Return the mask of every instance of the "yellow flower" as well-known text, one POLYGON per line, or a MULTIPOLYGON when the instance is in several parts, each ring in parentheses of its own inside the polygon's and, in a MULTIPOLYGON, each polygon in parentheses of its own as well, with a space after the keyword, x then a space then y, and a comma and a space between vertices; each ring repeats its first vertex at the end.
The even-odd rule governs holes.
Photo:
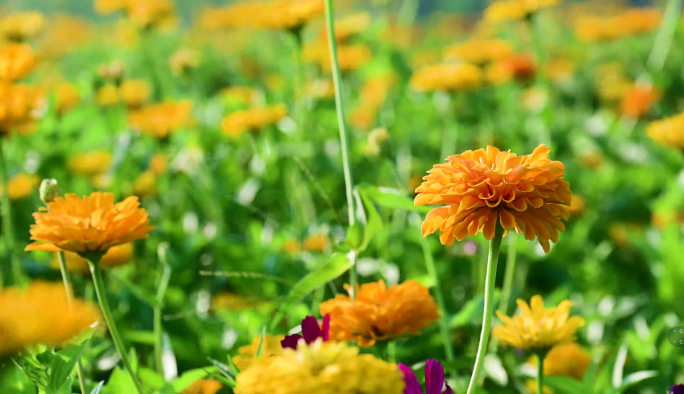
MULTIPOLYGON (((132 243, 125 244, 111 247, 103 257, 100 263, 101 268, 108 269, 117 267, 128 264, 133 258, 134 248, 132 243)), ((84 274, 89 272, 89 266, 87 261, 76 253, 69 252, 65 252, 65 256, 67 268, 69 271, 84 274)), ((59 262, 56 254, 51 266, 59 268, 59 262)), ((52 251, 57 252, 61 249, 55 247, 52 251)))
MULTIPOLYGON (((581 382, 591 362, 591 358, 588 352, 575 342, 569 342, 554 346, 549 352, 544 359, 544 365, 543 372, 545 376, 569 376, 581 382)), ((530 380, 525 383, 527 388, 530 393, 537 393, 537 385, 536 380, 530 380)), ((537 363, 537 358, 532 356, 529 361, 536 369, 537 363)), ((544 393, 552 393, 552 390, 544 385, 544 393)))
POLYGON ((568 59, 555 59, 548 62, 544 68, 546 76, 552 81, 558 83, 562 83, 567 81, 571 79, 575 72, 576 66, 574 62, 568 59))
POLYGON ((332 80, 328 78, 323 79, 318 79, 310 82, 308 86, 308 96, 321 99, 329 99, 334 97, 334 85, 332 80))
MULTIPOLYGON (((343 17, 335 21, 335 37, 338 42, 343 42, 364 31, 371 25, 371 15, 367 12, 362 12, 343 17)), ((319 40, 327 41, 327 36, 326 31, 324 28, 319 35, 319 40)))
POLYGON ((299 28, 311 20, 324 14, 325 10, 325 4, 323 0, 275 0, 268 2, 263 2, 259 13, 256 18, 256 22, 259 28, 271 29, 294 30, 299 28))
POLYGON ((199 65, 199 56, 197 52, 193 50, 189 49, 181 49, 172 55, 169 59, 169 65, 172 71, 177 74, 182 74, 187 73, 191 69, 197 68, 199 65))
MULTIPOLYGON (((250 345, 243 346, 238 349, 238 355, 232 358, 235 365, 241 372, 248 370, 257 360, 256 355, 262 339, 260 336, 255 338, 250 345)), ((275 336, 265 335, 261 356, 263 358, 268 358, 272 356, 282 354, 283 350, 281 343, 285 336, 275 336)))
POLYGON ((325 251, 328 247, 330 243, 327 235, 323 234, 312 234, 305 238, 303 244, 304 250, 315 252, 321 252, 325 251))
POLYGON ((484 13, 484 20, 488 23, 498 23, 508 21, 523 19, 540 10, 554 6, 561 3, 561 0, 501 0, 493 3, 488 6, 484 13))
POLYGON ((436 164, 416 191, 415 205, 446 205, 429 212, 421 228, 424 237, 441 229, 440 241, 444 245, 452 245, 455 239, 462 241, 468 235, 474 236, 481 231, 487 240, 493 239, 498 221, 505 231, 515 228, 518 233, 523 233, 528 241, 537 238, 546 252, 550 251, 549 239, 557 243, 559 232, 566 229, 560 219, 569 220, 567 209, 571 202, 569 183, 564 180, 564 166, 561 162, 548 160, 549 149, 541 144, 529 155, 518 156, 510 151, 501 151, 493 146, 450 156, 446 164, 436 164))
POLYGON ((95 10, 98 14, 105 15, 111 14, 115 12, 122 11, 126 9, 132 0, 95 0, 94 5, 95 10))
POLYGON ((32 346, 42 344, 50 346, 58 346, 70 340, 96 323, 102 321, 99 311, 93 306, 83 301, 74 299, 70 306, 65 288, 60 284, 53 284, 38 281, 33 283, 26 289, 10 288, 0 291, 0 330, 2 337, 0 344, 0 358, 12 356, 32 346))
POLYGON ((509 41, 498 39, 471 39, 466 41, 453 45, 445 49, 444 54, 445 59, 461 61, 480 65, 501 59, 513 54, 514 50, 513 46, 509 41))
POLYGON ((119 103, 119 92, 116 86, 112 84, 107 84, 98 89, 95 97, 96 103, 100 106, 104 107, 111 106, 115 105, 119 103))
POLYGON ((596 75, 596 81, 599 98, 605 101, 616 101, 622 99, 633 86, 633 84, 627 77, 623 65, 619 63, 607 63, 600 66, 596 75))
POLYGON ((76 86, 71 83, 67 82, 60 82, 54 89, 56 97, 57 103, 57 109, 58 113, 62 114, 78 106, 80 99, 80 94, 76 86))
POLYGON ((220 381, 212 379, 203 379, 195 382, 190 386, 184 390, 181 394, 216 394, 223 387, 220 381))
POLYGON ((378 111, 384 103, 387 96, 391 88, 396 84, 397 78, 395 74, 387 74, 369 78, 364 84, 361 90, 359 106, 351 113, 351 123, 357 128, 364 131, 370 129, 374 124, 378 111))
POLYGON ((139 107, 149 101, 151 94, 151 86, 146 80, 131 79, 133 80, 124 80, 120 85, 118 93, 122 102, 129 107, 139 107))
POLYGON ((10 84, 0 82, 0 134, 6 134, 14 130, 21 134, 25 134, 31 131, 34 123, 44 106, 45 102, 43 93, 39 90, 32 86, 20 84, 10 84))
POLYGON ((166 27, 172 25, 176 20, 175 12, 173 2, 169 0, 134 0, 127 3, 126 8, 127 16, 133 23, 142 28, 166 27))
POLYGON ((129 114, 129 123, 132 128, 144 134, 148 134, 160 139, 166 138, 172 133, 181 128, 189 125, 192 108, 192 103, 188 100, 178 102, 174 102, 168 101, 158 104, 149 105, 142 108, 129 114))
POLYGON ((295 254, 301 251, 302 247, 300 243, 296 240, 292 239, 285 241, 282 248, 284 251, 290 254, 295 254))
POLYGON ((650 122, 647 128, 647 134, 649 137, 665 147, 684 150, 684 113, 681 113, 672 117, 650 122))
POLYGON ((497 310, 497 315, 503 324, 493 328, 492 333, 504 345, 525 349, 549 349, 559 344, 574 341, 576 337, 576 331, 585 324, 584 320, 578 316, 569 317, 569 312, 573 302, 566 300, 560 303, 558 307, 545 308, 542 297, 538 295, 531 298, 530 306, 522 300, 518 298, 517 303, 521 311, 520 316, 509 318, 497 310))
POLYGON ((133 184, 133 194, 142 197, 147 196, 151 196, 156 195, 158 191, 157 184, 157 175, 153 170, 148 170, 139 175, 135 180, 133 184))
MULTIPOLYGON (((355 289, 355 299, 340 294, 333 299, 322 303, 320 309, 321 315, 331 314, 330 340, 349 341, 357 341, 360 346, 367 347, 374 345, 378 341, 420 334, 420 330, 427 327, 439 318, 439 312, 434 300, 426 287, 417 282, 408 280, 401 284, 387 288, 383 280, 365 284, 355 289)), ((345 289, 350 292, 350 287, 345 284, 345 289)))
POLYGON ((147 237, 154 227, 150 226, 147 211, 140 207, 137 197, 129 197, 118 203, 114 203, 114 194, 97 192, 81 198, 74 194, 67 194, 64 198, 58 197, 44 208, 33 214, 36 224, 32 225, 30 231, 32 241, 37 241, 27 246, 26 251, 45 250, 51 251, 56 246, 64 251, 69 251, 81 254, 88 253, 106 253, 111 247, 128 243, 147 237))
POLYGON ((223 132, 232 137, 236 137, 248 131, 257 131, 275 123, 286 116, 287 112, 287 107, 283 104, 262 108, 257 108, 241 111, 234 112, 225 117, 222 121, 221 127, 223 132))
MULTIPOLYGON (((370 47, 365 44, 348 44, 338 46, 338 60, 340 71, 349 72, 357 70, 370 61, 372 55, 370 47)), ((316 43, 304 46, 303 57, 305 61, 316 64, 325 72, 331 74, 331 59, 329 49, 326 42, 316 42, 316 43)))
POLYGON ((69 162, 68 167, 73 173, 89 176, 93 176, 100 175, 108 171, 112 164, 112 156, 109 152, 103 151, 96 151, 74 156, 69 162))
POLYGON ((659 10, 651 8, 632 8, 616 15, 606 16, 586 15, 578 18, 575 24, 575 32, 579 39, 585 42, 589 43, 614 40, 620 38, 645 33, 656 29, 661 23, 662 15, 659 10))
POLYGON ((414 73, 410 81, 410 86, 413 90, 421 92, 429 92, 438 90, 451 91, 455 90, 468 91, 475 90, 480 87, 482 79, 482 73, 479 67, 468 63, 458 63, 456 64, 441 64, 425 67, 414 73))
POLYGON ((168 161, 165 155, 161 153, 157 153, 152 156, 149 165, 149 169, 153 171, 158 175, 164 174, 167 170, 168 166, 168 161))
POLYGON ((572 197, 570 207, 569 206, 568 211, 571 217, 577 217, 581 215, 584 211, 586 207, 586 202, 583 197, 575 194, 572 197))
POLYGON ((245 86, 231 86, 220 91, 219 94, 223 96, 228 102, 234 102, 243 104, 247 105, 251 105, 255 103, 259 94, 257 90, 251 87, 245 86))
POLYGON ((662 96, 660 90, 649 84, 635 84, 632 88, 628 89, 625 93, 620 104, 620 111, 623 116, 633 119, 637 119, 643 117, 651 110, 652 106, 658 102, 662 96))
MULTIPOLYGON (((10 179, 8 182, 8 195, 10 199, 15 200, 22 199, 30 196, 38 184, 39 182, 39 177, 35 175, 19 174, 10 179)), ((2 187, 0 184, 0 196, 3 192, 2 187)))
POLYGON ((38 43, 37 49, 41 58, 48 59, 56 59, 72 51, 90 40, 92 36, 92 28, 88 22, 70 15, 58 15, 51 18, 46 29, 51 34, 43 34, 38 43))
POLYGON ((43 14, 36 12, 25 12, 21 13, 17 13, 4 17, 0 22, 0 31, 3 36, 9 40, 16 41, 23 41, 34 37, 42 28, 44 20, 43 14))
POLYGON ((0 47, 0 81, 11 82, 18 80, 33 72, 38 63, 38 59, 31 47, 25 44, 8 43, 0 47))
POLYGON ((402 374, 396 365, 380 360, 369 354, 359 354, 359 349, 342 343, 324 342, 320 339, 308 346, 298 346, 297 350, 287 348, 281 356, 260 358, 255 365, 245 372, 238 375, 235 394, 302 394, 306 393, 329 394, 402 394, 405 386, 402 374))

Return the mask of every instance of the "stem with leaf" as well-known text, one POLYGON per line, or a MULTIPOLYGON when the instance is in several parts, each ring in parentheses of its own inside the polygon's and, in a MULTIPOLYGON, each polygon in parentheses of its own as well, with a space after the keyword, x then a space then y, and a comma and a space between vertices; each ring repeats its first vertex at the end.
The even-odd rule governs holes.
POLYGON ((483 319, 483 324, 474 368, 468 388, 467 394, 474 394, 479 381, 479 376, 483 366, 489 338, 491 328, 491 324, 493 309, 493 303, 496 274, 498 262, 499 253, 504 231, 500 224, 497 222, 494 238, 490 241, 485 286, 484 314, 483 319))
POLYGON ((131 364, 125 347, 118 330, 107 300, 107 296, 101 270, 100 263, 102 255, 90 256, 81 256, 87 259, 91 270, 94 287, 101 309, 116 348, 122 360, 125 369, 130 376, 136 388, 138 394, 145 394, 141 384, 134 371, 131 364))

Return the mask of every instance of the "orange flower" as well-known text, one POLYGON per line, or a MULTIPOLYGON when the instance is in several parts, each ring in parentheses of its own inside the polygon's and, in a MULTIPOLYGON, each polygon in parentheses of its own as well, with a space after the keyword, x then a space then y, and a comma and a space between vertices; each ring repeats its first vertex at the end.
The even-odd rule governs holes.
POLYGON ((607 16, 585 15, 575 21, 575 32, 579 39, 588 43, 613 40, 623 37, 640 34, 656 29, 661 23, 662 15, 659 10, 651 8, 632 8, 616 15, 607 16))
POLYGON ((126 10, 128 16, 131 21, 141 28, 156 27, 163 27, 171 25, 175 22, 174 6, 172 1, 168 0, 136 0, 128 2, 126 10))
POLYGON ((128 243, 147 237, 149 232, 155 228, 149 225, 148 213, 144 208, 140 208, 137 197, 129 197, 118 203, 114 203, 114 194, 97 192, 81 198, 74 194, 67 194, 64 198, 58 197, 39 212, 33 214, 36 224, 32 225, 30 232, 32 240, 37 241, 27 246, 26 251, 44 250, 53 251, 55 246, 62 250, 81 254, 92 253, 105 254, 111 247, 128 243))
POLYGON ((264 128, 277 122, 287 115, 287 109, 285 105, 281 104, 275 106, 263 108, 256 108, 243 111, 237 111, 228 115, 222 120, 221 127, 223 132, 232 137, 236 137, 248 131, 256 131, 264 128))
MULTIPOLYGON (((118 267, 127 264, 132 261, 134 250, 133 244, 129 243, 110 248, 100 261, 101 268, 106 269, 118 267)), ((85 273, 89 273, 89 266, 87 260, 72 252, 65 252, 65 256, 67 268, 70 272, 85 273)), ((59 262, 56 254, 52 266, 59 268, 59 262)), ((53 251, 57 252, 61 249, 55 247, 53 251)))
POLYGON ((584 198, 580 196, 575 194, 576 195, 572 195, 571 205, 568 209, 569 214, 573 217, 577 217, 582 215, 585 210, 586 206, 586 202, 584 198))
POLYGON ((0 47, 0 80, 10 82, 18 80, 33 72, 38 63, 38 58, 30 46, 23 44, 17 44, 11 43, 0 47))
MULTIPOLYGON (((250 345, 243 346, 238 349, 238 356, 233 357, 233 361, 238 369, 243 372, 250 368, 257 360, 256 354, 261 344, 262 340, 261 336, 254 339, 250 345)), ((284 336, 275 336, 265 335, 264 342, 262 349, 261 358, 268 357, 275 355, 279 355, 283 353, 281 342, 284 338, 284 336)))
POLYGON ((158 175, 164 174, 167 170, 168 166, 168 161, 165 155, 161 153, 155 153, 152 157, 149 163, 149 169, 153 171, 158 175))
POLYGON ((144 134, 148 134, 161 139, 165 138, 182 127, 188 125, 192 108, 191 102, 186 100, 181 102, 172 102, 168 101, 163 103, 145 106, 138 110, 129 114, 129 123, 131 127, 144 134))
POLYGON ((92 176, 102 175, 109 170, 112 164, 113 160, 111 153, 104 151, 94 151, 92 152, 77 155, 70 159, 68 166, 71 171, 77 174, 92 176))
POLYGON ((14 41, 22 41, 35 36, 42 28, 44 20, 44 15, 38 12, 24 12, 10 15, 4 18, 0 22, 0 30, 7 39, 14 41))
POLYGON ((195 381, 192 385, 185 389, 181 394, 216 394, 223 386, 219 381, 212 379, 203 379, 201 380, 195 381))
POLYGON ((513 45, 508 41, 497 39, 474 39, 461 42, 446 48, 444 52, 444 57, 448 60, 454 60, 468 62, 475 64, 484 64, 504 58, 510 55, 514 52, 513 45))
POLYGON ((495 85, 506 82, 512 79, 523 82, 531 80, 534 76, 536 71, 536 65, 534 59, 529 54, 521 53, 517 53, 504 58, 489 65, 486 72, 487 81, 491 84, 495 85))
MULTIPOLYGON (((39 177, 35 175, 19 174, 10 179, 8 182, 8 195, 11 200, 16 200, 25 198, 30 196, 38 184, 39 180, 39 177)), ((0 185, 0 196, 3 192, 2 185, 0 185)))
POLYGON ((569 220, 567 208, 571 202, 569 183, 564 180, 564 166, 561 162, 548 160, 549 149, 541 144, 529 155, 519 156, 509 151, 503 152, 493 146, 448 157, 446 164, 436 164, 416 190, 415 205, 425 205, 442 204, 447 206, 433 209, 429 212, 421 228, 424 237, 441 229, 440 241, 444 245, 452 245, 455 239, 462 241, 468 235, 474 236, 481 231, 487 240, 493 239, 498 221, 505 230, 515 229, 529 240, 537 238, 546 252, 550 251, 549 239, 557 243, 559 232, 566 228, 560 219, 569 220))
POLYGON ((177 74, 182 74, 186 73, 190 70, 199 67, 199 56, 197 52, 193 50, 185 48, 178 51, 172 55, 169 59, 169 65, 172 71, 177 74))
POLYGON ((629 118, 636 119, 642 117, 648 113, 653 105, 659 101, 662 95, 660 91, 651 85, 644 85, 636 84, 629 90, 625 94, 620 105, 620 110, 622 115, 629 118))
POLYGON ((132 80, 126 80, 122 82, 118 92, 121 101, 129 107, 140 107, 148 101, 151 95, 151 86, 146 80, 130 79, 132 80))
MULTIPOLYGON (((360 346, 368 347, 374 345, 376 341, 420 334, 420 330, 427 327, 439 318, 438 308, 427 288, 417 282, 409 280, 388 289, 384 281, 365 284, 355 289, 356 295, 355 299, 340 294, 335 298, 321 304, 321 315, 331 314, 330 340, 342 341, 357 341, 360 346)), ((345 284, 345 288, 350 293, 350 287, 345 284)))
POLYGON ((413 90, 420 92, 429 92, 439 90, 452 91, 456 90, 465 91, 471 91, 479 88, 482 78, 482 73, 479 67, 468 63, 459 63, 457 64, 441 64, 425 67, 413 74, 410 81, 410 85, 413 90))
POLYGON ((80 100, 80 95, 78 90, 75 85, 68 82, 62 82, 57 85, 54 90, 55 92, 57 103, 57 109, 58 113, 62 114, 72 109, 78 105, 80 100))
POLYGON ((647 134, 649 137, 663 146, 671 148, 675 148, 680 150, 684 150, 684 113, 681 113, 674 116, 649 123, 647 130, 647 134))
POLYGON ((308 251, 318 252, 322 252, 326 250, 329 246, 330 242, 327 236, 323 234, 312 234, 305 238, 303 245, 304 249, 308 251))
POLYGON ((153 170, 147 170, 138 176, 135 180, 133 184, 133 194, 142 197, 147 196, 151 196, 156 195, 158 191, 157 184, 158 180, 157 175, 153 170))
MULTIPOLYGON (((370 61, 372 55, 370 47, 365 44, 348 44, 338 46, 338 59, 340 71, 349 72, 357 70, 370 61)), ((307 62, 316 64, 325 72, 331 74, 331 59, 329 49, 326 42, 318 42, 313 44, 305 46, 303 53, 303 57, 307 62)))
POLYGON ((119 103, 119 94, 118 90, 116 86, 112 84, 106 84, 97 90, 95 96, 96 103, 100 106, 105 107, 111 106, 115 105, 119 103))
POLYGON ((12 84, 0 82, 0 134, 6 133, 15 130, 20 134, 30 132, 32 127, 45 103, 44 95, 41 91, 32 86, 21 84, 12 84))

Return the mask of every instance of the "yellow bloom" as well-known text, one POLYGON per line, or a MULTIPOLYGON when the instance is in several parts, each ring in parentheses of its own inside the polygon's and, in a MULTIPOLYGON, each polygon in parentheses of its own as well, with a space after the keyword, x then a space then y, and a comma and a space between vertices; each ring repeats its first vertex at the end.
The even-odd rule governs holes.
POLYGON ((140 208, 137 197, 129 197, 118 203, 114 203, 114 194, 97 192, 81 198, 74 194, 67 194, 64 198, 58 197, 44 208, 33 214, 36 224, 32 225, 30 231, 32 241, 37 241, 27 246, 26 251, 45 250, 51 251, 56 246, 64 251, 69 251, 81 254, 86 253, 106 253, 111 247, 128 243, 147 237, 149 232, 155 228, 149 225, 148 213, 144 208, 140 208))
POLYGON ((101 175, 109 170, 112 164, 112 156, 109 152, 103 151, 96 151, 87 153, 74 156, 69 162, 68 166, 71 171, 77 174, 89 176, 101 175))
POLYGON ((172 55, 169 59, 169 65, 172 71, 177 74, 182 74, 187 73, 191 69, 197 68, 199 65, 199 56, 197 52, 193 50, 189 49, 181 49, 172 55))
POLYGON ((448 157, 448 163, 434 165, 418 189, 414 204, 419 205, 446 204, 429 212, 421 228, 424 237, 441 229, 440 241, 445 245, 452 245, 455 239, 462 241, 468 235, 474 236, 481 231, 487 240, 493 239, 498 221, 505 231, 515 228, 518 233, 524 233, 525 239, 530 240, 537 238, 546 252, 550 251, 549 239, 557 243, 559 231, 564 231, 565 227, 561 220, 569 220, 567 209, 571 202, 569 183, 564 180, 564 166, 561 162, 548 160, 549 149, 541 144, 529 155, 519 156, 509 151, 503 152, 493 146, 448 157))
POLYGON ((5 134, 14 130, 21 134, 30 132, 35 121, 38 117, 45 104, 45 99, 43 93, 39 90, 32 86, 20 84, 10 84, 0 82, 0 134, 5 134))
POLYGON ((657 29, 661 22, 662 15, 659 10, 651 8, 632 8, 616 15, 606 16, 586 15, 578 18, 575 24, 575 32, 579 39, 585 42, 589 43, 614 40, 620 38, 645 33, 657 29))
POLYGON ((512 54, 514 51, 513 45, 509 42, 505 40, 495 39, 472 39, 451 46, 445 49, 444 54, 445 59, 461 61, 481 65, 504 58, 512 54))
MULTIPOLYGON (((371 25, 371 15, 367 12, 362 12, 343 17, 335 21, 335 36, 337 41, 340 42, 346 41, 358 34, 366 30, 371 25)), ((324 28, 319 35, 319 40, 326 41, 327 37, 326 31, 324 28)))
POLYGON ((647 128, 647 134, 649 137, 665 147, 684 150, 684 113, 681 113, 672 117, 650 122, 647 128))
MULTIPOLYGON (((15 200, 22 199, 30 196, 33 192, 39 182, 39 177, 35 175, 19 174, 10 179, 8 182, 8 195, 10 199, 15 200)), ((3 192, 2 187, 0 184, 0 196, 3 192)))
MULTIPOLYGON (((378 282, 368 283, 354 289, 357 297, 353 300, 347 296, 341 294, 321 304, 320 311, 323 316, 327 314, 331 314, 330 340, 357 341, 360 346, 367 347, 374 345, 378 340, 385 340, 412 335, 419 335, 421 329, 426 328, 439 318, 439 312, 434 300, 426 287, 417 282, 408 280, 401 284, 387 288, 383 280, 378 282)), ((345 284, 345 289, 350 292, 350 287, 345 284)))
POLYGON ((118 93, 122 102, 129 107, 139 107, 149 101, 151 94, 151 86, 146 80, 131 79, 133 80, 124 80, 120 85, 118 93))
POLYGON ((421 92, 429 92, 438 90, 451 91, 455 90, 468 91, 475 90, 480 87, 482 79, 482 73, 479 67, 466 63, 459 63, 455 64, 442 64, 424 67, 412 75, 410 86, 413 90, 421 92))
POLYGON ((67 82, 62 82, 57 85, 54 90, 55 92, 57 103, 57 109, 58 113, 62 114, 72 109, 78 105, 80 100, 80 94, 76 86, 71 83, 67 82))
POLYGON ((164 174, 167 170, 168 166, 168 161, 165 155, 161 153, 157 153, 152 156, 149 165, 149 169, 153 171, 158 175, 164 174))
POLYGON ((18 80, 33 72, 38 63, 38 59, 31 47, 25 44, 19 44, 11 43, 0 46, 0 81, 11 82, 18 80))
POLYGON ((323 0, 275 0, 268 2, 262 2, 261 11, 255 20, 259 28, 272 29, 293 30, 299 28, 311 20, 324 14, 325 10, 325 4, 323 0))
POLYGON ((320 339, 308 346, 298 346, 297 350, 286 349, 281 356, 260 358, 255 365, 245 372, 238 375, 235 394, 307 394, 311 393, 330 394, 402 394, 405 386, 402 374, 396 365, 382 361, 369 354, 359 354, 359 349, 342 343, 324 342, 320 339))
POLYGON ((534 77, 536 70, 536 65, 534 60, 530 55, 523 53, 516 53, 498 60, 488 65, 485 72, 487 82, 492 85, 498 85, 510 81, 514 79, 523 82, 530 80, 534 77))
MULTIPOLYGON (((238 349, 238 355, 232 358, 235 365, 241 372, 248 370, 257 360, 256 355, 262 339, 261 336, 255 338, 250 345, 243 346, 238 349)), ((285 336, 273 336, 267 335, 264 339, 264 343, 261 355, 262 358, 268 358, 272 356, 282 354, 283 350, 281 343, 285 336)))
POLYGON ((116 86, 112 84, 107 84, 98 89, 96 93, 95 99, 97 104, 104 107, 111 106, 115 105, 119 103, 119 92, 116 86))
POLYGON ((334 97, 334 85, 332 80, 328 78, 323 79, 318 79, 310 82, 308 86, 308 96, 321 99, 330 99, 334 97))
MULTIPOLYGON (((340 71, 349 72, 357 70, 369 62, 372 56, 371 50, 369 46, 365 44, 349 44, 338 46, 338 60, 340 71)), ((329 49, 326 42, 316 42, 316 43, 304 46, 303 57, 305 61, 316 64, 325 72, 331 74, 331 59, 329 49)))
MULTIPOLYGON (((132 261, 134 252, 134 247, 132 243, 125 244, 111 247, 102 258, 100 265, 102 269, 109 269, 125 265, 132 261)), ((69 252, 65 252, 65 256, 67 268, 70 271, 84 274, 89 272, 89 266, 87 261, 76 253, 69 252)), ((59 268, 59 262, 56 253, 52 265, 54 267, 59 268)), ((51 251, 58 252, 59 248, 55 248, 51 251)))
POLYGON ((493 3, 488 6, 484 13, 484 20, 488 23, 498 23, 508 21, 523 19, 540 10, 554 6, 561 3, 561 0, 501 0, 493 3))
POLYGON ((576 331, 585 324, 584 320, 578 316, 569 317, 569 312, 573 302, 566 300, 560 303, 558 307, 545 309, 542 296, 537 295, 532 298, 529 306, 522 300, 518 299, 517 303, 521 311, 520 316, 510 318, 497 311, 497 315, 503 324, 493 328, 492 333, 504 345, 525 349, 549 349, 559 344, 574 341, 576 337, 576 331))
POLYGON ((328 247, 330 243, 327 235, 323 234, 312 234, 305 238, 303 244, 304 250, 315 252, 321 252, 325 251, 328 247))
POLYGON ((52 346, 58 346, 70 340, 96 323, 102 320, 98 309, 86 302, 73 299, 70 308, 65 288, 60 284, 53 284, 38 281, 31 284, 28 289, 10 288, 0 291, 0 330, 2 337, 0 344, 0 358, 14 355, 29 347, 41 344, 52 346))
POLYGON ((220 381, 212 379, 203 379, 195 382, 190 386, 184 390, 181 394, 215 394, 223 387, 220 381))
POLYGON ((223 96, 228 102, 234 102, 249 105, 255 104, 257 100, 259 93, 256 89, 246 86, 231 86, 220 91, 219 94, 223 96))
POLYGON ((21 13, 12 14, 3 18, 0 22, 0 31, 3 36, 9 40, 16 41, 22 41, 34 37, 42 28, 44 20, 43 14, 36 12, 25 12, 21 13))
POLYGON ((158 191, 157 184, 158 179, 156 174, 153 170, 148 170, 139 175, 135 180, 133 184, 133 194, 142 197, 147 196, 151 196, 156 195, 158 191))
POLYGON ((160 139, 166 138, 172 133, 183 127, 189 125, 192 108, 192 103, 188 100, 178 102, 174 102, 168 101, 158 104, 149 105, 142 108, 129 114, 129 123, 132 128, 144 134, 148 134, 160 139))
POLYGON ((284 251, 290 254, 295 254, 301 251, 302 247, 300 243, 296 240, 292 239, 285 241, 282 248, 284 251))
POLYGON ((236 137, 248 131, 257 131, 275 123, 286 116, 287 112, 287 107, 283 104, 262 108, 257 108, 241 111, 234 112, 226 116, 222 121, 221 127, 223 132, 232 137, 236 137))
MULTIPOLYGON (((544 365, 543 372, 545 376, 569 376, 581 382, 591 362, 591 358, 588 352, 575 342, 570 342, 554 346, 549 352, 544 359, 544 365)), ((530 393, 537 393, 537 385, 536 380, 530 380, 525 383, 527 388, 530 393)), ((532 356, 529 361, 536 369, 537 363, 537 358, 532 356)), ((552 390, 544 385, 544 393, 552 393, 552 390)))
POLYGON ((607 63, 600 66, 596 75, 596 81, 599 98, 605 101, 614 101, 621 100, 633 86, 633 84, 626 75, 626 72, 623 65, 619 63, 607 63))

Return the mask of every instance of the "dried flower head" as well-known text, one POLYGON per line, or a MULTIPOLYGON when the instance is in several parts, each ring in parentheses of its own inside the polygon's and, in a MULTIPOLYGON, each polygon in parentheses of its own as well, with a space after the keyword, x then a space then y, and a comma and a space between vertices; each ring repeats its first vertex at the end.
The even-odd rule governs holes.
POLYGON ((0 358, 17 354, 29 347, 41 344, 52 346, 58 346, 70 340, 96 323, 103 321, 97 308, 83 301, 73 299, 70 304, 65 288, 60 284, 53 284, 38 281, 31 284, 27 289, 15 288, 8 288, 0 291, 0 332, 3 338, 0 342, 0 358))
POLYGON ((273 357, 261 357, 250 369, 238 375, 235 394, 294 394, 307 393, 330 394, 403 394, 404 385, 402 374, 396 364, 384 362, 369 354, 359 354, 359 349, 342 343, 324 342, 320 339, 308 346, 299 346, 297 350, 285 349, 281 355, 273 357))
POLYGON ((147 237, 149 232, 155 228, 149 225, 148 213, 144 208, 140 208, 137 197, 129 197, 118 203, 114 203, 114 194, 97 192, 81 198, 74 194, 66 194, 64 198, 58 197, 44 208, 33 214, 36 223, 30 227, 31 239, 37 241, 26 247, 26 251, 44 250, 53 251, 55 246, 61 250, 78 253, 82 255, 93 253, 105 254, 111 247, 128 243, 147 237))
POLYGON ((540 350, 544 349, 548 350, 556 345, 576 340, 576 330, 584 325, 584 320, 578 316, 569 317, 569 312, 573 302, 566 300, 560 303, 558 307, 545 308, 542 297, 538 295, 531 298, 530 306, 522 300, 518 299, 517 303, 521 311, 520 315, 512 318, 506 316, 497 310, 497 315, 503 324, 493 328, 492 333, 504 345, 525 349, 540 350))
POLYGON ((429 212, 421 228, 423 237, 441 230, 440 240, 443 245, 451 245, 456 240, 462 241, 468 235, 474 236, 481 231, 488 240, 493 239, 498 222, 506 230, 515 229, 529 240, 537 238, 546 252, 550 251, 549 239, 557 243, 559 231, 564 231, 565 227, 561 220, 570 220, 567 208, 571 202, 569 183, 564 180, 564 166, 561 162, 549 160, 547 147, 540 145, 529 155, 519 156, 509 151, 502 151, 492 146, 478 150, 450 156, 445 164, 436 164, 416 191, 415 205, 446 205, 429 212))
POLYGON ((482 79, 482 73, 479 67, 468 63, 459 63, 455 64, 441 64, 424 67, 412 75, 410 82, 410 87, 414 90, 419 92, 444 91, 470 91, 475 90, 480 87, 482 79))
MULTIPOLYGON (((417 282, 409 280, 401 284, 387 288, 384 281, 369 283, 363 285, 355 289, 355 299, 340 294, 336 297, 321 304, 320 311, 322 315, 330 314, 331 318, 330 339, 341 341, 357 341, 360 346, 366 347, 374 345, 378 340, 385 340, 412 335, 419 335, 421 329, 426 328, 439 318, 439 312, 434 300, 426 287, 417 282)), ((350 288, 347 284, 345 288, 350 292, 350 288)))

